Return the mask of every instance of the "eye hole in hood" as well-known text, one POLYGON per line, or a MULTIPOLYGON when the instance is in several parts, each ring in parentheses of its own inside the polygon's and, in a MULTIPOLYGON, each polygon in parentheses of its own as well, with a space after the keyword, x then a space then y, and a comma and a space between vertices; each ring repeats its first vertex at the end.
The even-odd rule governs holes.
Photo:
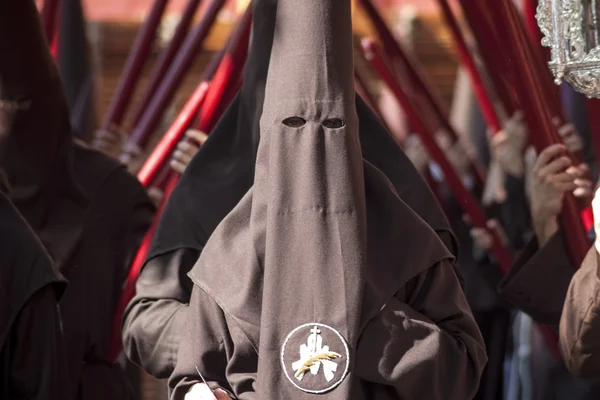
POLYGON ((284 124, 289 127, 294 128, 298 128, 303 126, 306 124, 306 120, 300 117, 290 117, 283 120, 283 124, 284 124))
POLYGON ((332 129, 336 129, 341 128, 345 126, 345 121, 341 119, 337 118, 332 118, 324 121, 323 121, 322 125, 326 128, 332 129))

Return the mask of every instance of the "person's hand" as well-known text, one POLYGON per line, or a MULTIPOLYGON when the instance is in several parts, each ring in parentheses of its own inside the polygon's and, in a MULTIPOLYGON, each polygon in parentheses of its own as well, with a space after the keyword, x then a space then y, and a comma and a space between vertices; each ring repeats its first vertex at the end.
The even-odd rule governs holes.
POLYGON ((587 169, 573 166, 571 161, 566 155, 567 148, 561 144, 555 144, 542 151, 535 163, 533 170, 531 209, 533 224, 540 246, 544 244, 558 229, 556 218, 562 210, 562 204, 565 193, 573 192, 580 196, 584 195, 591 189, 591 182, 584 178, 587 169))
POLYGON ((159 188, 152 186, 147 191, 148 195, 156 207, 158 207, 162 201, 164 196, 164 191, 159 188))
POLYGON ((555 118, 553 121, 554 125, 558 127, 558 132, 562 139, 564 144, 569 152, 573 153, 577 153, 583 149, 583 141, 580 135, 573 124, 569 123, 563 125, 559 127, 559 120, 555 118))
POLYGON ((524 163, 523 156, 525 148, 527 144, 528 136, 527 126, 524 120, 524 116, 521 111, 517 111, 506 122, 503 129, 495 134, 491 140, 491 146, 493 158, 497 160, 502 170, 511 175, 517 177, 522 177, 524 173, 524 163))
POLYGON ((173 154, 170 164, 171 168, 182 175, 192 159, 207 139, 207 135, 201 131, 190 129, 185 132, 186 138, 178 143, 177 147, 173 154))
POLYGON ((183 400, 232 400, 230 396, 222 389, 217 389, 213 391, 204 383, 198 383, 200 384, 195 384, 185 396, 183 400))
POLYGON ((470 233, 473 240, 477 246, 486 251, 490 251, 493 245, 493 237, 491 232, 495 232, 504 245, 508 243, 507 236, 503 229, 500 225, 498 221, 494 219, 490 219, 487 223, 487 229, 475 227, 471 229, 470 233))
POLYGON ((123 136, 115 130, 108 130, 102 129, 97 131, 95 136, 92 142, 92 146, 96 149, 106 154, 117 157, 122 149, 123 141, 123 136))
POLYGON ((483 206, 488 206, 495 203, 500 204, 504 203, 507 199, 507 195, 505 187, 505 177, 502 168, 497 160, 493 160, 488 170, 484 188, 481 198, 481 202, 483 206))
POLYGON ((470 163, 470 159, 467 155, 467 151, 463 145, 463 144, 458 141, 453 143, 449 134, 445 130, 436 131, 435 138, 436 142, 445 155, 447 159, 454 168, 459 177, 464 179, 469 175, 470 163))
POLYGON ((430 157, 421 140, 417 134, 410 134, 404 142, 404 151, 407 156, 411 161, 417 170, 421 173, 425 171, 430 161, 430 157))

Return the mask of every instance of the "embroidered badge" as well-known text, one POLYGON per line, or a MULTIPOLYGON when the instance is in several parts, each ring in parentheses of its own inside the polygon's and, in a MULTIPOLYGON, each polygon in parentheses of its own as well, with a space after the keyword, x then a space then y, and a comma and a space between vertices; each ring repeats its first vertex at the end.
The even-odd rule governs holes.
POLYGON ((331 327, 320 323, 310 323, 301 326, 293 330, 286 338, 282 347, 281 360, 286 377, 295 387, 305 392, 317 394, 326 393, 339 385, 348 373, 349 365, 349 351, 347 343, 340 333, 331 327))

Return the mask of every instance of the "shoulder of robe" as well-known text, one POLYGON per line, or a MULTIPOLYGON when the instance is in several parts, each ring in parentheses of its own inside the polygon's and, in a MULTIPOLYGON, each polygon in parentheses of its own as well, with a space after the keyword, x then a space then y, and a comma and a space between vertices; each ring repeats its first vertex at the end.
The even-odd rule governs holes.
MULTIPOLYGON (((368 162, 364 160, 365 186, 367 206, 367 264, 365 269, 366 279, 362 312, 364 323, 372 319, 405 283, 443 260, 453 261, 454 257, 431 227, 400 199, 389 180, 384 174, 368 162)), ((250 243, 261 234, 256 226, 250 228, 250 216, 252 208, 252 190, 250 190, 214 232, 189 275, 193 282, 213 298, 223 311, 235 320, 251 341, 258 337, 262 298, 257 293, 262 293, 263 275, 261 261, 253 245, 240 247, 238 243, 250 243)))
POLYGON ((74 140, 74 161, 75 177, 78 184, 82 186, 86 194, 92 198, 102 189, 109 184, 113 183, 118 187, 119 191, 115 191, 114 195, 122 199, 129 197, 136 203, 142 202, 146 203, 154 209, 153 203, 144 188, 134 175, 129 172, 124 165, 117 160, 97 150, 90 147, 80 140, 74 140))
POLYGON ((363 310, 363 321, 367 321, 379 312, 379 306, 385 304, 409 281, 433 266, 445 260, 452 263, 455 258, 434 230, 398 196, 391 182, 381 171, 365 160, 364 165, 367 218, 367 261, 369 268, 365 269, 367 285, 365 289, 363 304, 370 308, 363 310))
POLYGON ((75 139, 73 147, 73 166, 76 181, 83 189, 86 195, 93 198, 111 175, 116 171, 125 166, 115 159, 106 155, 101 152, 90 147, 82 141, 75 139))
POLYGON ((66 281, 54 265, 37 236, 7 197, 0 193, 0 285, 0 347, 1 347, 15 318, 31 296, 48 285, 52 285, 55 290, 57 301, 60 299, 66 287, 66 281))
POLYGON ((404 152, 365 102, 356 94, 356 108, 359 120, 359 131, 364 160, 381 172, 387 179, 400 199, 406 204, 430 226, 435 230, 455 257, 459 256, 459 243, 444 212, 430 188, 404 152))

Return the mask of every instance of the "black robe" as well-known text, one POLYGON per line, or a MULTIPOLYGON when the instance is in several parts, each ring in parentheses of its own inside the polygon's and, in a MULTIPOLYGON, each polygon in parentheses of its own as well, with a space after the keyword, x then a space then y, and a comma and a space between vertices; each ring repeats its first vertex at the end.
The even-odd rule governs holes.
POLYGON ((60 304, 71 385, 74 397, 82 399, 127 399, 130 395, 130 389, 123 372, 118 365, 105 361, 116 305, 133 256, 153 216, 154 207, 141 184, 117 161, 73 139, 69 110, 55 62, 50 53, 33 0, 0 1, 0 133, 0 167, 5 173, 11 189, 9 197, 40 239, 57 267, 70 283, 60 304))
POLYGON ((74 146, 74 162, 75 178, 90 201, 85 208, 71 208, 63 217, 74 216, 73 211, 78 210, 76 217, 69 221, 62 220, 59 209, 55 215, 57 225, 53 227, 52 222, 39 230, 39 234, 70 284, 60 305, 64 324, 64 330, 72 385, 79 399, 122 399, 131 398, 130 388, 123 370, 118 365, 107 362, 106 358, 114 313, 129 267, 154 214, 154 206, 137 179, 120 164, 107 156, 77 141, 74 146), (73 236, 56 234, 57 230, 69 223, 73 236))
POLYGON ((57 302, 61 297, 64 290, 66 281, 54 267, 45 250, 31 229, 8 199, 0 191, 0 369, 0 398, 7 399, 67 400, 71 398, 71 393, 57 302))

